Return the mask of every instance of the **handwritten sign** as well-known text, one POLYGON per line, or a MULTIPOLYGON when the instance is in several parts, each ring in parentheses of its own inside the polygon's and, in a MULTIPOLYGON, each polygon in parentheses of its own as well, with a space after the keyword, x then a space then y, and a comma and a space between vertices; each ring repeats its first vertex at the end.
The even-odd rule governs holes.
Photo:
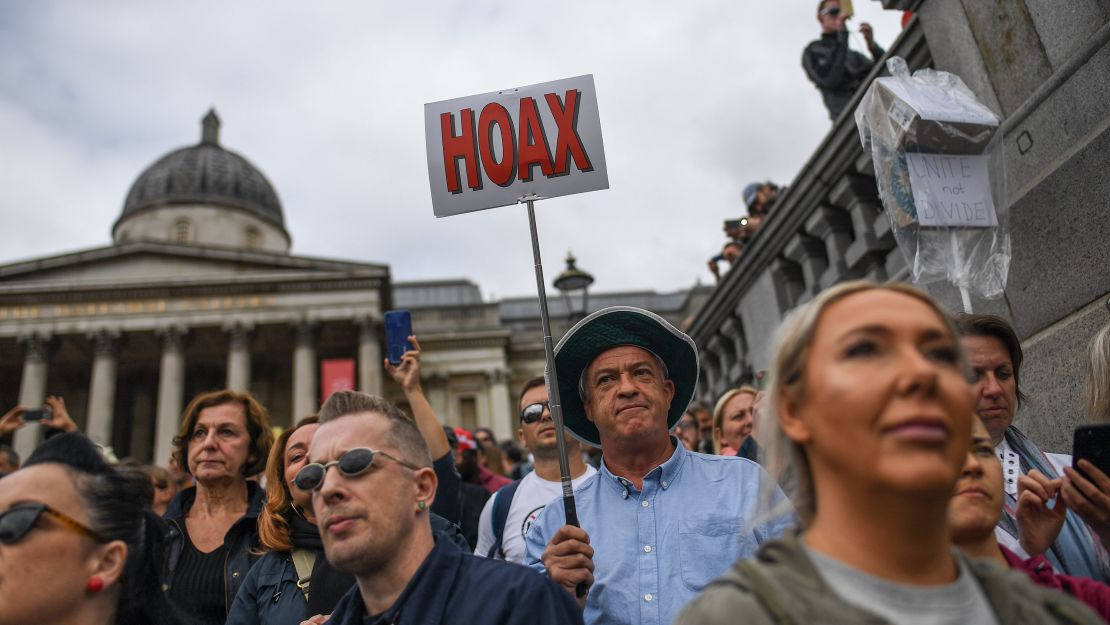
POLYGON ((922 226, 945 227, 994 227, 998 225, 996 213, 990 188, 987 157, 983 155, 956 155, 907 153, 907 157, 911 188, 919 222, 922 226))
POLYGON ((425 104, 425 125, 428 168, 434 215, 442 217, 518 203, 521 197, 547 198, 609 188, 597 101, 592 74, 552 82, 425 104))

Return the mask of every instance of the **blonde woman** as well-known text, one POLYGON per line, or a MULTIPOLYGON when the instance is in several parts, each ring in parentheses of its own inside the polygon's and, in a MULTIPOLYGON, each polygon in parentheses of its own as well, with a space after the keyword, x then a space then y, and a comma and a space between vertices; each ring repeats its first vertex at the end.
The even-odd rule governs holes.
POLYGON ((1088 417, 1093 422, 1110 423, 1110 324, 1100 330, 1091 342, 1088 349, 1088 367, 1084 387, 1084 403, 1088 417))
POLYGON ((947 505, 964 464, 969 445, 974 399, 965 375, 966 362, 951 320, 935 301, 913 287, 897 284, 883 286, 861 281, 843 284, 824 292, 785 319, 772 366, 767 413, 775 425, 762 428, 772 457, 790 455, 797 472, 795 505, 801 519, 798 530, 762 546, 754 559, 740 562, 689 605, 678 619, 679 624, 733 623, 740 614, 747 623, 861 623, 954 624, 1097 623, 1099 618, 1068 597, 1032 586, 1029 580, 1005 574, 999 568, 969 561, 949 547, 947 505))
MULTIPOLYGON (((753 387, 745 385, 728 391, 721 396, 714 409, 713 418, 713 444, 714 452, 719 455, 734 456, 739 455, 746 442, 748 442, 754 428, 754 412, 758 390, 753 387)), ((749 448, 753 445, 748 443, 749 448)))

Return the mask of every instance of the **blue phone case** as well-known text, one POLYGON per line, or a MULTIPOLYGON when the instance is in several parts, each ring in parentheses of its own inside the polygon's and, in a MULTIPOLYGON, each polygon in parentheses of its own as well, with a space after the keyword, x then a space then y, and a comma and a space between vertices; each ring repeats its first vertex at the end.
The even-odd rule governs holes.
POLYGON ((391 364, 396 365, 400 364, 404 352, 410 350, 411 346, 408 341, 408 336, 412 335, 411 314, 408 310, 393 310, 385 312, 385 320, 387 356, 391 364))

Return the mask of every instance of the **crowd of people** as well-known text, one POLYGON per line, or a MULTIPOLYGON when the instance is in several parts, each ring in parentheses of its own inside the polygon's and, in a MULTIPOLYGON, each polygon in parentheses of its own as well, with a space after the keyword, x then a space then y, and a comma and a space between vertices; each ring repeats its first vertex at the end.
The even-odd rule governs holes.
MULTIPOLYGON (((874 66, 886 52, 875 42, 872 27, 867 23, 861 23, 858 29, 871 58, 849 48, 848 21, 853 17, 850 6, 842 6, 841 0, 821 0, 817 7, 817 19, 821 28, 821 37, 809 43, 804 50, 801 63, 807 77, 820 92, 831 120, 835 121, 847 107, 854 95, 865 83, 874 66)), ((722 263, 728 263, 728 269, 735 265, 752 241, 783 189, 768 181, 754 181, 744 187, 742 194, 748 215, 724 221, 726 239, 719 251, 707 263, 718 284, 722 277, 722 263)))
MULTIPOLYGON (((0 449, 6 475, 0 484, 0 623, 185 624, 587 623, 591 624, 798 623, 1096 623, 1110 619, 1110 477, 1089 461, 1046 452, 1014 425, 1023 355, 1019 339, 1007 321, 990 315, 950 315, 928 295, 908 285, 857 281, 831 287, 784 319, 769 373, 723 393, 714 406, 692 402, 698 379, 698 350, 690 338, 648 310, 617 306, 593 313, 567 333, 555 348, 566 438, 566 465, 578 521, 567 524, 558 438, 544 377, 529 380, 518 393, 517 460, 490 430, 446 427, 422 394, 418 341, 387 371, 404 393, 411 415, 379 396, 343 390, 275 437, 266 408, 246 392, 218 389, 190 400, 173 443, 174 471, 116 460, 78 431, 61 397, 49 397, 51 435, 22 463, 9 447, 0 449)), ((1090 341, 1083 397, 1090 419, 1104 421, 1110 408, 1110 325, 1090 341)), ((18 430, 23 406, 0 418, 0 434, 18 430)))

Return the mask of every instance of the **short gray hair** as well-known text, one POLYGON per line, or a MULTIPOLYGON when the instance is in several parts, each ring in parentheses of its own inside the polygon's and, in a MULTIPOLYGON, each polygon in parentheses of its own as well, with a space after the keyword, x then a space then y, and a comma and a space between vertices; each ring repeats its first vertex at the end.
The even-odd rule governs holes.
MULTIPOLYGON (((588 403, 588 386, 587 375, 591 364, 597 355, 583 369, 579 377, 578 384, 578 394, 584 405, 588 403)), ((638 345, 631 345, 642 349, 651 355, 660 370, 662 379, 670 379, 669 371, 664 361, 658 355, 651 351, 638 345)), ((620 347, 623 345, 617 345, 610 348, 620 347)))
POLYGON ((324 424, 344 416, 362 413, 372 413, 380 415, 388 420, 390 441, 406 460, 420 467, 432 467, 432 460, 426 443, 412 419, 391 402, 379 396, 348 390, 334 392, 322 406, 318 415, 320 424, 324 424))

